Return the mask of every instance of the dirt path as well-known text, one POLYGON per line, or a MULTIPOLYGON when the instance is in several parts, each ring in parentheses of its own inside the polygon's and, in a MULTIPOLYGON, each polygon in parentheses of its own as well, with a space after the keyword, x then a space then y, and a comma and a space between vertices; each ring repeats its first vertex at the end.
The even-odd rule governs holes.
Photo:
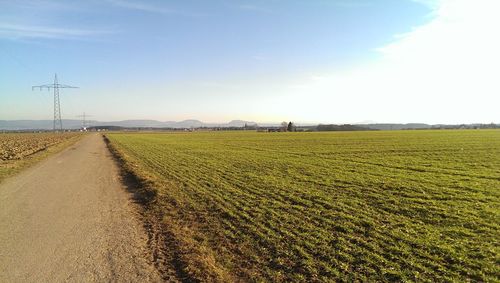
POLYGON ((14 177, 0 184, 0 282, 50 282, 73 281, 78 282, 101 281, 151 282, 161 281, 158 273, 148 260, 147 236, 134 208, 130 195, 123 188, 119 178, 118 170, 101 136, 92 134, 60 153, 47 159, 14 177))

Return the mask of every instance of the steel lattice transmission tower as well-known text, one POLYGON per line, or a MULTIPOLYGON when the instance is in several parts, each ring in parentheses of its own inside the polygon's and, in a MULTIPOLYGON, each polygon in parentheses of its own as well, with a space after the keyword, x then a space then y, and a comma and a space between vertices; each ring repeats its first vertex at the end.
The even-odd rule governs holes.
POLYGON ((89 115, 84 112, 83 111, 83 115, 79 115, 75 117, 79 117, 83 118, 82 121, 82 130, 87 130, 88 127, 90 127, 90 121, 87 119, 85 118, 92 117, 92 115, 89 115))
POLYGON ((59 89, 64 88, 78 88, 78 87, 60 84, 58 82, 57 74, 55 74, 54 80, 54 84, 49 84, 36 86, 32 86, 32 90, 38 89, 41 90, 45 88, 50 91, 50 89, 53 89, 54 95, 54 113, 53 130, 55 131, 60 130, 61 132, 63 128, 62 124, 61 113, 60 100, 59 93, 59 89))

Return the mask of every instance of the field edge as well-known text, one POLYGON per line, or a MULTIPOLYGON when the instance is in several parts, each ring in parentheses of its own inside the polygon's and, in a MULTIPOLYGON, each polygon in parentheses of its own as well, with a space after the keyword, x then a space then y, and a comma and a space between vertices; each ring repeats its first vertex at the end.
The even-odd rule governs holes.
POLYGON ((38 151, 22 159, 18 160, 11 160, 5 163, 12 167, 8 168, 2 168, 0 163, 0 184, 7 179, 14 176, 22 171, 27 169, 37 164, 45 159, 66 149, 72 146, 81 140, 85 135, 77 135, 66 140, 60 143, 46 148, 38 151))
POLYGON ((234 282, 239 281, 215 264, 215 258, 206 247, 200 247, 194 239, 194 232, 188 227, 182 227, 174 221, 170 221, 169 217, 162 211, 165 207, 158 204, 163 196, 159 196, 156 189, 159 185, 152 176, 141 170, 137 163, 106 136, 104 133, 103 138, 116 163, 120 169, 120 176, 128 192, 132 194, 134 201, 138 204, 140 216, 148 236, 148 246, 150 250, 154 266, 166 281, 195 282, 234 282))

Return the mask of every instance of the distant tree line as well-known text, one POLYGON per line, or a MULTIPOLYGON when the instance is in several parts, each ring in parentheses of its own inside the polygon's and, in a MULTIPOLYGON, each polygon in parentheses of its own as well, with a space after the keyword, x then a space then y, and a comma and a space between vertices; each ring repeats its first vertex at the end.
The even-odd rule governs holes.
POLYGON ((329 124, 323 125, 325 124, 321 124, 317 126, 316 127, 316 131, 365 131, 374 130, 369 128, 355 125, 347 124, 341 125, 329 124))

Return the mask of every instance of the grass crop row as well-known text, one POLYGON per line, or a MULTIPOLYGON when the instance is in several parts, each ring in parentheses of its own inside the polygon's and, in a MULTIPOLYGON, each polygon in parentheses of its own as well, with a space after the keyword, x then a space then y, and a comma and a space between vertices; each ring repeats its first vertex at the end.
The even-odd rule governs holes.
POLYGON ((109 139, 139 175, 146 176, 157 192, 156 209, 161 212, 166 226, 186 248, 181 246, 184 271, 199 279, 209 271, 215 280, 332 281, 372 280, 377 281, 416 280, 429 281, 498 280, 500 199, 500 131, 471 131, 410 131, 311 133, 275 133, 229 132, 147 134, 109 134, 109 139))

